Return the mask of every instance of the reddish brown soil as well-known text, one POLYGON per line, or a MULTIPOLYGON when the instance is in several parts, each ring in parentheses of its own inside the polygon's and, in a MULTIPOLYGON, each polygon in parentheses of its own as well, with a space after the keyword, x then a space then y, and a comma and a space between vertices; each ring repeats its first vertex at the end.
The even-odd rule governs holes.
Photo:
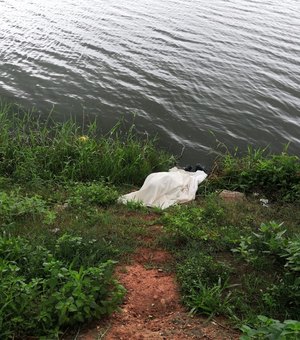
MULTIPOLYGON (((127 290, 126 297, 120 311, 113 314, 108 321, 100 323, 77 337, 77 339, 92 340, 96 339, 117 340, 153 340, 168 339, 173 340, 196 339, 238 339, 240 334, 223 325, 220 320, 208 322, 206 319, 190 316, 180 303, 180 296, 174 275, 166 271, 166 266, 172 259, 170 254, 162 250, 147 248, 140 248, 133 258, 132 264, 119 267, 116 272, 117 277, 127 290)), ((153 239, 160 226, 153 226, 153 239)), ((146 243, 150 242, 148 237, 146 243)))

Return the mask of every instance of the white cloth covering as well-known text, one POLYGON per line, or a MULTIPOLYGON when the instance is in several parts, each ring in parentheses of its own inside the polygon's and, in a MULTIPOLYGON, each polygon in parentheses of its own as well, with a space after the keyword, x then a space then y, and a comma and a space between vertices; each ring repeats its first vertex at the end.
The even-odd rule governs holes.
POLYGON ((158 207, 162 209, 165 209, 177 203, 184 203, 195 199, 198 186, 208 175, 203 171, 189 172, 175 167, 166 172, 153 173, 148 176, 140 190, 124 195, 119 198, 119 202, 127 204, 126 203, 130 201, 139 202, 150 207, 158 207))

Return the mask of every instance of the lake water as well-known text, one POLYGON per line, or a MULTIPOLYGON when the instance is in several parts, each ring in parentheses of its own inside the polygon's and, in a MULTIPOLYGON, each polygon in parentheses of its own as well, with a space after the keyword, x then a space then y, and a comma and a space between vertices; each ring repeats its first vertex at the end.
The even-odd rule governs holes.
POLYGON ((56 119, 64 119, 72 115, 84 121, 98 117, 104 132, 110 129, 122 115, 129 121, 134 112, 137 130, 159 135, 161 146, 178 155, 184 147, 182 163, 194 162, 210 163, 213 158, 217 139, 231 147, 238 146, 244 150, 248 144, 256 146, 270 146, 273 151, 281 151, 283 144, 291 142, 290 152, 298 153, 300 142, 300 0, 294 0, 131 0, 0 0, 0 97, 29 107, 33 105, 46 114, 54 107, 56 119))

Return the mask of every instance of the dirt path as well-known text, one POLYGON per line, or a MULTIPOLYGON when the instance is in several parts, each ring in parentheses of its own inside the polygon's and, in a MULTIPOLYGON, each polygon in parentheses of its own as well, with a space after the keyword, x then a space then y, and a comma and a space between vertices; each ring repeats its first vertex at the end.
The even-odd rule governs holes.
MULTIPOLYGON (((162 250, 154 249, 150 248, 140 248, 133 257, 132 264, 119 267, 116 273, 118 279, 124 286, 127 290, 125 301, 121 307, 121 311, 114 313, 106 323, 99 325, 78 337, 77 339, 86 340, 98 339, 113 340, 155 340, 166 339, 170 340, 199 339, 239 339, 238 333, 221 325, 221 322, 212 321, 210 322, 203 318, 191 317, 186 311, 180 303, 180 296, 174 275, 166 270, 166 264, 172 260, 170 254, 162 250)), ((153 232, 157 232, 154 227, 153 232)))

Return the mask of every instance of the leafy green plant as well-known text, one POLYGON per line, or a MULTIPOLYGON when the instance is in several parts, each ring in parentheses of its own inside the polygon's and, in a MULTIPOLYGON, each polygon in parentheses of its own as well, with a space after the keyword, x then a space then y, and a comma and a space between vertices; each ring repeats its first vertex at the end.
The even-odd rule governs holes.
POLYGON ((147 209, 147 207, 142 203, 144 202, 139 201, 135 201, 131 200, 133 201, 128 201, 126 204, 127 209, 133 211, 146 211, 147 209))
POLYGON ((93 238, 90 238, 73 235, 69 233, 65 233, 56 240, 53 252, 56 258, 68 263, 68 262, 72 263, 73 268, 79 269, 83 265, 94 266, 100 261, 107 260, 109 255, 115 255, 118 251, 114 249, 111 245, 107 243, 104 239, 100 242, 93 238))
POLYGON ((286 245, 286 239, 284 236, 287 230, 282 228, 283 223, 279 224, 273 221, 271 221, 267 223, 262 223, 260 227, 259 228, 258 233, 253 233, 253 234, 256 238, 258 242, 258 245, 263 248, 265 247, 264 251, 269 253, 278 255, 286 245))
POLYGON ((256 191, 260 192, 273 200, 286 201, 299 201, 300 197, 300 161, 297 156, 289 155, 286 147, 280 155, 268 153, 268 148, 261 148, 255 149, 249 146, 247 152, 241 155, 236 148, 232 154, 226 147, 226 153, 216 160, 215 169, 214 173, 210 176, 205 186, 202 191, 207 192, 211 192, 217 189, 239 190, 248 193, 256 191))
POLYGON ((203 217, 203 209, 194 207, 177 206, 170 212, 166 212, 163 217, 163 221, 168 231, 175 233, 180 236, 187 238, 199 237, 203 236, 203 231, 197 226, 202 223, 203 217))
POLYGON ((216 207, 215 214, 213 214, 213 207, 211 204, 208 209, 198 207, 188 206, 179 206, 175 207, 172 211, 164 213, 163 220, 166 227, 166 230, 170 232, 175 236, 184 240, 195 239, 206 241, 209 240, 217 240, 220 236, 220 235, 216 227, 218 224, 222 220, 222 216, 224 216, 224 212, 222 208, 216 207))
POLYGON ((300 322, 295 320, 286 320, 282 322, 267 317, 260 314, 257 318, 258 319, 254 327, 250 327, 246 325, 242 326, 241 331, 242 329, 243 335, 241 336, 241 340, 260 339, 288 340, 294 340, 300 338, 300 322))
POLYGON ((287 240, 284 236, 287 230, 282 228, 282 223, 279 224, 273 221, 266 223, 262 223, 257 232, 253 233, 247 237, 241 236, 239 246, 230 250, 235 253, 239 253, 247 262, 253 262, 258 259, 258 254, 261 253, 263 255, 267 254, 276 255, 279 260, 281 254, 287 243, 287 240))
POLYGON ((36 195, 30 197, 26 196, 22 196, 18 191, 13 191, 9 193, 4 192, 0 192, 0 221, 1 219, 5 222, 8 223, 16 219, 28 216, 32 217, 41 216, 44 223, 49 224, 53 223, 56 217, 56 213, 48 208, 46 203, 40 196, 36 195))
POLYGON ((299 302, 300 296, 300 280, 298 275, 299 271, 299 241, 298 237, 290 239, 286 236, 286 229, 283 230, 282 223, 271 222, 261 224, 257 232, 253 233, 247 237, 241 237, 240 243, 237 248, 232 249, 232 252, 240 254, 247 262, 257 266, 260 262, 264 263, 263 268, 267 265, 274 269, 274 283, 270 284, 266 291, 261 294, 261 298, 264 302, 265 308, 277 314, 280 309, 284 309, 287 314, 293 317, 299 314, 300 308, 299 302))
POLYGON ((252 263, 253 262, 257 259, 257 255, 255 253, 255 249, 253 248, 252 247, 253 240, 251 236, 246 236, 248 237, 242 236, 241 236, 239 246, 230 250, 233 251, 231 252, 240 254, 242 258, 246 260, 246 262, 252 263))
POLYGON ((296 273, 296 272, 300 272, 300 239, 299 235, 295 237, 295 238, 288 241, 283 250, 282 257, 286 258, 286 262, 285 267, 286 269, 296 273))
POLYGON ((104 316, 115 310, 123 297, 125 290, 113 277, 114 261, 106 261, 90 267, 82 265, 75 268, 73 261, 63 254, 59 254, 62 245, 68 243, 74 251, 84 243, 80 237, 66 235, 56 242, 57 255, 42 246, 37 247, 31 244, 25 239, 20 237, 16 238, 5 236, 0 237, 0 278, 1 282, 0 293, 0 335, 2 339, 15 338, 23 338, 27 336, 45 336, 49 338, 57 338, 62 329, 68 326, 104 316))
POLYGON ((75 207, 81 207, 89 205, 107 206, 111 204, 115 203, 119 195, 116 189, 111 185, 106 184, 102 182, 94 182, 90 183, 75 183, 74 186, 70 190, 71 194, 68 200, 69 205, 75 207))

